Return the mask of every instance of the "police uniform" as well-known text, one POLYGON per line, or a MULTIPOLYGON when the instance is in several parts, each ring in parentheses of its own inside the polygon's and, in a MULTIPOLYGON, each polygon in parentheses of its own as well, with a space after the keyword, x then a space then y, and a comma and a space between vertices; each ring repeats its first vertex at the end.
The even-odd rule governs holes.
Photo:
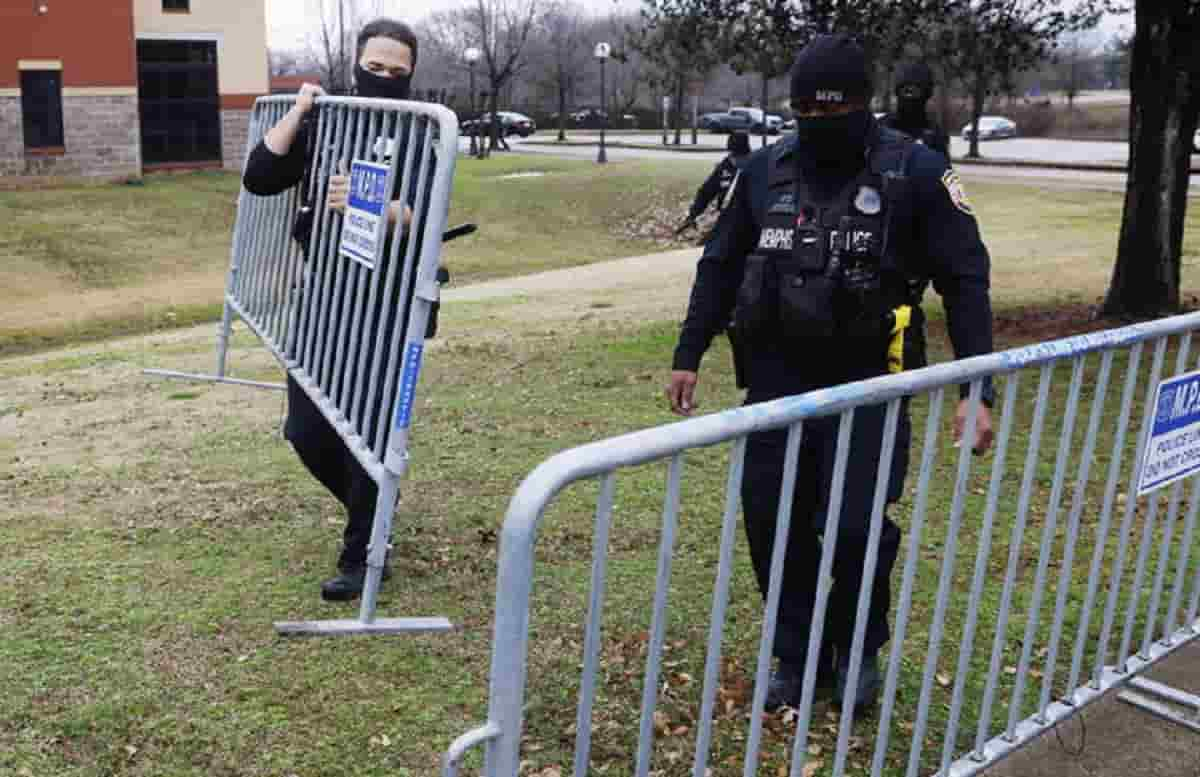
POLYGON ((730 152, 714 169, 699 189, 689 210, 687 224, 694 223, 704 212, 712 201, 716 199, 718 212, 723 210, 728 200, 728 194, 743 162, 747 159, 750 152, 749 138, 743 133, 733 133, 727 143, 727 148, 730 152))
MULTIPOLYGON (((746 163, 731 198, 703 252, 673 362, 674 370, 696 371, 712 339, 733 316, 747 405, 924 365, 924 322, 919 301, 929 282, 942 297, 955 354, 961 358, 992 351, 988 258, 967 195, 943 156, 899 133, 879 125, 863 110, 863 149, 834 161, 815 158, 810 147, 794 136, 755 153, 746 163)), ((815 600, 822 533, 829 503, 839 422, 836 416, 804 423, 774 653, 784 666, 803 667, 815 600)), ((819 680, 831 678, 835 661, 848 662, 882 442, 885 407, 860 407, 854 418, 819 680)), ((745 526, 761 594, 766 597, 787 433, 781 430, 750 435, 747 447, 742 489, 745 526)), ((885 519, 866 632, 865 655, 872 658, 889 637, 890 573, 899 548, 900 528, 885 519)), ((906 412, 900 420, 887 490, 889 504, 900 498, 909 457, 910 427, 906 412)))

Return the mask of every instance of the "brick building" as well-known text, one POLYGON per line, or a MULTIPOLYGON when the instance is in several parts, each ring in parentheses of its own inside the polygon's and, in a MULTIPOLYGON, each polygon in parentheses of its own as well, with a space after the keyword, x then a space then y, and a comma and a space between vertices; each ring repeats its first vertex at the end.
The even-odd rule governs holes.
POLYGON ((4 0, 0 5, 0 176, 91 176, 109 178, 136 176, 147 170, 181 165, 241 167, 250 110, 256 97, 268 93, 265 0, 4 0))

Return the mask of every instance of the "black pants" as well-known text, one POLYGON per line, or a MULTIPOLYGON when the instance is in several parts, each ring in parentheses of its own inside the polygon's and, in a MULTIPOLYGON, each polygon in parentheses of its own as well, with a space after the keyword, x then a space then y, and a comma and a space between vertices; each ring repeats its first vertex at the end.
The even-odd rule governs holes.
POLYGON ((290 441, 304 465, 345 507, 348 514, 338 566, 343 569, 365 564, 377 500, 377 486, 303 389, 289 375, 288 380, 288 414, 284 429, 285 438, 290 441))
MULTIPOLYGON (((839 418, 833 417, 804 422, 773 655, 787 662, 804 662, 814 611, 823 534, 829 503, 837 445, 839 418)), ((834 583, 828 602, 821 652, 828 657, 836 650, 842 661, 848 660, 852 642, 882 442, 885 408, 877 405, 856 410, 848 459, 837 543, 832 572, 834 583)), ((745 526, 760 591, 766 599, 788 434, 785 430, 754 434, 748 439, 742 489, 745 526)), ((889 639, 890 574, 897 556, 901 533, 897 526, 885 516, 873 586, 864 647, 867 655, 875 653, 889 639)), ((910 427, 905 407, 900 420, 888 487, 888 504, 901 496, 909 455, 910 427)))

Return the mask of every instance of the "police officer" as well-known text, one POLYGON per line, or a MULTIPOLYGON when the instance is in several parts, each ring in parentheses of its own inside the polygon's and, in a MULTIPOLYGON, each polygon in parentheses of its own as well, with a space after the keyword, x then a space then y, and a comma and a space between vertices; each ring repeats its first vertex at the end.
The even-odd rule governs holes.
POLYGON ((677 231, 676 235, 695 225, 697 221, 715 198, 718 212, 723 210, 733 183, 743 162, 747 159, 751 151, 749 138, 746 133, 735 132, 730 134, 727 143, 728 154, 715 168, 699 189, 689 210, 687 218, 677 231))
POLYGON ((949 138, 945 130, 929 119, 926 108, 927 102, 931 99, 934 87, 933 74, 929 67, 922 62, 906 64, 897 73, 896 85, 897 111, 882 118, 881 123, 888 127, 898 130, 949 158, 949 138))
MULTIPOLYGON (((923 317, 918 303, 929 280, 942 297, 956 357, 990 353, 992 341, 988 258, 966 193, 944 157, 899 133, 879 126, 866 108, 871 93, 865 52, 848 35, 821 36, 800 51, 791 73, 791 101, 799 123, 795 135, 751 155, 701 257, 666 394, 674 413, 692 414, 700 360, 715 335, 733 318, 742 354, 747 405, 924 365, 923 317)), ((884 407, 862 407, 855 413, 818 680, 819 689, 862 709, 875 701, 880 683, 877 654, 889 637, 890 573, 898 551, 901 530, 886 519, 873 586, 859 686, 848 692, 845 687, 884 426, 884 407)), ((839 421, 834 417, 804 423, 774 652, 777 660, 767 699, 769 709, 798 702, 817 585, 820 542, 829 503, 839 421)), ((786 429, 750 435, 747 445, 741 497, 752 560, 762 596, 766 596, 785 453, 786 429)), ((910 428, 906 412, 900 421, 887 491, 889 504, 900 498, 908 461, 910 428)), ((990 384, 978 412, 974 451, 980 454, 991 445, 990 384)), ((961 438, 968 410, 965 385, 955 420, 961 438)))

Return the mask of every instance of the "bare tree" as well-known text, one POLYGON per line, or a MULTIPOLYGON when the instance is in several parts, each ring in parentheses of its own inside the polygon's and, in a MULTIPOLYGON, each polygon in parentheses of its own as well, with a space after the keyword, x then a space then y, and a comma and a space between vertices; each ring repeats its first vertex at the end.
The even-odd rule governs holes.
POLYGON ((326 89, 334 94, 346 94, 351 91, 352 75, 356 54, 355 43, 358 30, 369 21, 382 14, 380 0, 314 0, 317 7, 318 28, 310 40, 309 47, 313 58, 317 63, 326 89))
POLYGON ((546 0, 471 0, 461 7, 432 14, 424 27, 431 35, 431 42, 443 51, 460 53, 470 46, 480 49, 482 76, 488 87, 488 102, 490 117, 490 146, 485 144, 480 156, 487 156, 491 148, 499 144, 500 122, 498 115, 500 94, 526 66, 530 39, 545 12, 546 0))
POLYGON ((554 6, 544 14, 539 27, 535 50, 539 50, 541 66, 539 75, 535 76, 535 82, 554 94, 557 104, 558 126, 558 140, 566 140, 566 122, 569 99, 586 76, 590 59, 591 47, 585 13, 580 6, 568 0, 554 6))
POLYGON ((643 22, 641 14, 613 12, 596 30, 597 40, 601 35, 612 45, 612 52, 609 65, 609 78, 611 86, 609 101, 615 115, 619 117, 630 111, 642 101, 648 76, 648 68, 645 59, 634 43, 642 36, 643 22))

